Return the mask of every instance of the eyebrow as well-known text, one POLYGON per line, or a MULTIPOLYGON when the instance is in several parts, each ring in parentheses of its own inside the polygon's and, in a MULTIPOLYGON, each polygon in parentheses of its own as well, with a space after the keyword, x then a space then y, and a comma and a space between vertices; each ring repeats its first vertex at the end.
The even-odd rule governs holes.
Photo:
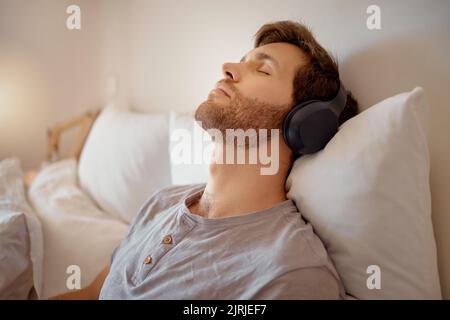
MULTIPOLYGON (((275 65, 275 67, 279 68, 280 67, 279 63, 276 59, 269 55, 263 52, 257 52, 255 56, 256 60, 267 60, 271 62, 275 65)), ((240 62, 244 62, 246 59, 246 55, 241 58, 240 62)))

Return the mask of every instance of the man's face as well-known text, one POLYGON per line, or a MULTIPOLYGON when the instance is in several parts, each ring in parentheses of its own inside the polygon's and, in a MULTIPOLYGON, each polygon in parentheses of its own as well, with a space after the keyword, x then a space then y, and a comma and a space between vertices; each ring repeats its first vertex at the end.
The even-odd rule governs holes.
POLYGON ((224 78, 217 83, 216 88, 209 93, 207 100, 200 104, 195 113, 195 119, 201 122, 204 129, 218 129, 224 134, 226 129, 275 129, 281 129, 283 119, 292 106, 293 82, 297 69, 305 63, 304 55, 299 47, 287 43, 272 43, 253 49, 248 53, 237 63, 225 63, 222 67, 224 78))

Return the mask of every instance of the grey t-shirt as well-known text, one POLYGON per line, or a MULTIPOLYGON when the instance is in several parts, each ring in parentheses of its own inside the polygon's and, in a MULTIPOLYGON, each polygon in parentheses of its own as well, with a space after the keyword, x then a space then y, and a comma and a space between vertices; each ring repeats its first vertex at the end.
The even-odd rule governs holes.
POLYGON ((113 253, 110 271, 101 290, 100 299, 336 299, 345 298, 345 293, 338 275, 322 243, 314 233, 310 224, 305 223, 292 200, 281 202, 269 209, 238 216, 215 219, 210 219, 191 213, 187 207, 201 196, 206 184, 190 185, 168 187, 153 194, 145 203, 139 211, 122 243, 113 253))

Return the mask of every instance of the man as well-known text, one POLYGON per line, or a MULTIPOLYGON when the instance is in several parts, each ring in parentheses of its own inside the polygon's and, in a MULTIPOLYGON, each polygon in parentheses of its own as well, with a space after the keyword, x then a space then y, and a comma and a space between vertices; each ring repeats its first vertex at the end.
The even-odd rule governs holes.
MULTIPOLYGON (((275 174, 261 175, 262 162, 237 164, 223 161, 230 143, 214 140, 214 150, 208 182, 204 184, 171 187, 161 190, 150 197, 138 213, 121 245, 116 249, 111 260, 111 266, 106 268, 89 287, 58 298, 142 299, 337 299, 345 297, 343 285, 320 239, 315 235, 311 226, 303 220, 294 203, 286 198, 285 182, 295 157, 280 134, 259 140, 256 146, 249 143, 242 145, 231 144, 234 149, 256 150, 276 138, 279 166, 275 174)), ((225 63, 222 68, 224 77, 209 94, 207 100, 196 109, 195 117, 206 131, 213 129, 227 136, 227 129, 281 129, 284 116, 299 102, 315 99, 330 100, 335 95, 339 85, 339 75, 337 65, 325 50, 319 45, 306 27, 290 20, 263 25, 256 34, 255 47, 237 63, 225 63)), ((339 119, 340 124, 357 113, 357 102, 348 93, 346 106, 339 119)))

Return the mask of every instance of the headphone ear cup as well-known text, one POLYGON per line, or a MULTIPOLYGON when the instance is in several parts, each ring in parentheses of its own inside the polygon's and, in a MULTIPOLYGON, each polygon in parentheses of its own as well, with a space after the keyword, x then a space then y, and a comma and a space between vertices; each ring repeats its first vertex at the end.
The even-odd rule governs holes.
POLYGON ((290 148, 297 154, 307 154, 316 152, 324 148, 338 130, 338 120, 334 112, 329 109, 325 103, 319 101, 311 103, 305 106, 297 106, 285 117, 283 125, 283 134, 285 141, 290 148))
POLYGON ((338 125, 335 114, 332 111, 324 109, 325 110, 320 110, 308 116, 302 123, 300 127, 300 134, 304 143, 305 147, 302 153, 306 154, 310 153, 314 153, 324 148, 336 133, 338 129, 338 125))

